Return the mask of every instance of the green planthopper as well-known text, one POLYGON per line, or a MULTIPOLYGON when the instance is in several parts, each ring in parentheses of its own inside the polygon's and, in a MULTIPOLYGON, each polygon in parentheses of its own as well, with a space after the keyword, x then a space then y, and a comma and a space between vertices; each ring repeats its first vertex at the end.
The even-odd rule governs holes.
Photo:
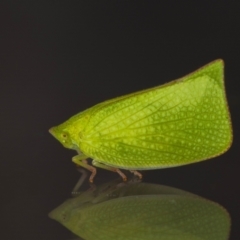
POLYGON ((119 169, 129 170, 141 178, 141 174, 136 170, 145 170, 175 167, 201 161, 218 156, 228 150, 232 142, 232 130, 230 116, 227 103, 224 84, 224 64, 222 59, 214 61, 190 74, 166 84, 105 101, 75 115, 65 122, 48 130, 66 148, 77 150, 78 155, 71 160, 76 164, 91 171, 90 182, 92 182, 96 173, 96 167, 118 172, 125 181, 127 177, 119 169), (87 163, 87 158, 93 159, 92 166, 87 163))

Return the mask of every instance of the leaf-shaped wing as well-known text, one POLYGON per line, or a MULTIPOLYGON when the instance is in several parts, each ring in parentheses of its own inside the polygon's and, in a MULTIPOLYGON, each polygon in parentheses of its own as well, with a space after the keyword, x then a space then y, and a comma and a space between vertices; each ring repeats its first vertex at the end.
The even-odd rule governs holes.
POLYGON ((232 137, 230 119, 225 96, 225 92, 223 80, 223 64, 220 59, 185 77, 167 84, 104 102, 93 107, 89 121, 81 133, 81 150, 87 155, 99 161, 112 166, 129 169, 148 169, 169 167, 186 164, 210 158, 218 155, 227 150, 231 143, 232 137))

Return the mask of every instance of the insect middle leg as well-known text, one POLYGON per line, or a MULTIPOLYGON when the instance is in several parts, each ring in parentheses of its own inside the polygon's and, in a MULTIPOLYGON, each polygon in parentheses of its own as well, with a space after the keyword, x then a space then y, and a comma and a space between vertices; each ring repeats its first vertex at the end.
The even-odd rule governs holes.
POLYGON ((142 177, 142 174, 135 170, 131 170, 129 171, 135 175, 133 176, 137 176, 141 181, 142 177))
POLYGON ((93 165, 97 167, 111 171, 116 172, 122 177, 123 181, 127 181, 127 178, 125 174, 117 168, 112 167, 96 161, 97 160, 93 160, 92 162, 92 166, 93 165))

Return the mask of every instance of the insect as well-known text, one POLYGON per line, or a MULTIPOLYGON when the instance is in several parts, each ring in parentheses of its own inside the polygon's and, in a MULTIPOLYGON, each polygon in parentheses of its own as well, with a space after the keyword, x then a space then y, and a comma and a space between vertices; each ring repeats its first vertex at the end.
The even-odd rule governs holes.
POLYGON ((225 240, 229 238, 230 226, 230 217, 228 213, 222 206, 194 194, 178 189, 166 186, 156 184, 128 182, 123 184, 120 179, 100 185, 94 190, 83 192, 77 197, 69 199, 49 213, 49 217, 57 221, 78 236, 89 240, 94 239, 131 239, 182 240, 197 240, 201 239, 210 240, 225 240))
POLYGON ((224 64, 222 59, 214 61, 190 74, 169 83, 159 86, 102 102, 86 110, 75 115, 65 122, 48 130, 64 147, 78 151, 78 155, 73 157, 72 161, 92 172, 89 181, 92 182, 96 173, 96 167, 118 172, 125 181, 127 176, 118 168, 129 170, 141 178, 141 174, 136 170, 147 170, 181 166, 215 157, 227 151, 232 142, 232 127, 225 93, 224 80, 224 64), (87 158, 93 158, 92 165, 88 165, 87 158))

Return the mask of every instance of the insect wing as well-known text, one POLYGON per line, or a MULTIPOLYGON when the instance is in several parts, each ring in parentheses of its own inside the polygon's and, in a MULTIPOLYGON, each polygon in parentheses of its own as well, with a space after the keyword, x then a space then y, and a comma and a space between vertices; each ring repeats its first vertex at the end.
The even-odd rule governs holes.
POLYGON ((203 160, 216 156, 226 151, 230 146, 232 139, 230 118, 226 100, 223 78, 223 61, 217 60, 204 67, 199 70, 180 79, 161 86, 135 93, 108 101, 98 105, 93 110, 88 123, 81 133, 81 148, 85 154, 99 161, 112 166, 129 169, 147 169, 162 168, 181 165, 203 160))

